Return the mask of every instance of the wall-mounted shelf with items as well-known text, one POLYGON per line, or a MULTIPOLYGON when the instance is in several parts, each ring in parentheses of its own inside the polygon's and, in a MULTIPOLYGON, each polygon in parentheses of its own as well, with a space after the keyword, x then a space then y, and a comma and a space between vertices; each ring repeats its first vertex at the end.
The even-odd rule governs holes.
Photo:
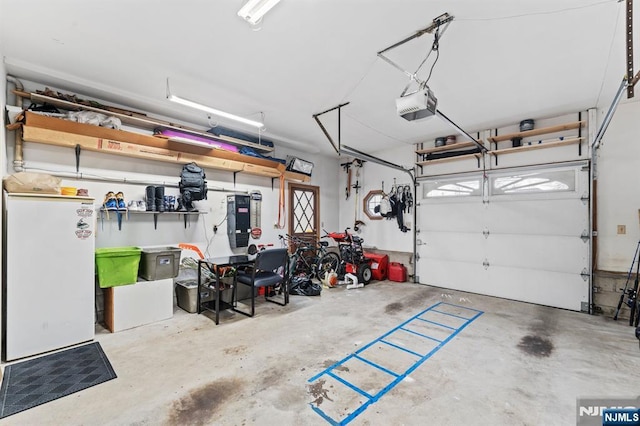
POLYGON ((81 110, 96 112, 105 114, 116 117, 121 120, 122 123, 152 131, 159 127, 171 129, 190 133, 194 135, 215 139, 235 145, 246 146, 250 147, 260 152, 268 153, 273 152, 274 148, 270 146, 258 144, 227 136, 222 135, 214 137, 211 133, 166 121, 153 118, 144 114, 95 103, 95 106, 70 101, 38 93, 27 92, 16 90, 12 90, 16 96, 30 100, 31 102, 51 105, 61 109, 74 111, 81 110))
POLYGON ((456 161, 465 159, 476 158, 478 161, 478 167, 480 167, 480 162, 482 155, 479 151, 474 149, 478 146, 473 142, 469 141, 465 141, 441 146, 424 147, 424 144, 418 144, 418 148, 415 152, 417 157, 416 165, 420 167, 427 165, 456 161), (438 158, 429 158, 430 154, 441 154, 447 152, 447 156, 438 156, 438 158))
MULTIPOLYGON (((498 136, 498 129, 484 132, 487 136, 484 141, 480 141, 489 149, 481 153, 476 147, 475 143, 468 141, 436 146, 429 142, 416 144, 416 165, 419 169, 419 175, 424 175, 424 166, 475 158, 479 169, 482 165, 483 157, 486 155, 493 159, 497 167, 499 156, 549 148, 555 148, 572 145, 576 145, 578 157, 583 155, 584 144, 587 140, 587 134, 583 135, 583 128, 587 125, 587 121, 582 119, 582 112, 577 112, 577 121, 571 121, 574 116, 570 114, 560 117, 541 119, 540 122, 550 125, 532 129, 534 122, 530 119, 520 122, 520 132, 508 132, 498 136), (529 130, 525 130, 525 124, 529 125, 529 130)), ((567 149, 563 151, 555 151, 552 159, 547 161, 555 161, 573 156, 567 149)), ((523 156, 522 160, 517 158, 516 164, 529 163, 523 156)), ((540 162, 540 156, 534 156, 530 162, 540 162)), ((464 171, 471 171, 468 165, 464 171)), ((480 132, 475 139, 480 140, 480 132)), ((484 166, 491 166, 487 161, 484 166)), ((503 128, 511 130, 508 126, 503 128)))
POLYGON ((497 165, 499 156, 505 154, 510 154, 533 150, 557 147, 575 144, 578 144, 578 155, 582 156, 582 141, 586 139, 582 135, 582 128, 585 124, 585 121, 580 120, 581 115, 580 113, 578 121, 519 132, 510 133, 502 135, 492 136, 486 139, 490 144, 491 150, 487 153, 495 158, 495 164, 497 165), (543 140, 531 140, 532 137, 543 135, 552 135, 568 131, 578 129, 577 135, 558 136, 543 140), (508 141, 512 142, 517 139, 518 146, 499 148, 499 143, 508 141))
POLYGON ((273 178, 283 175, 286 180, 308 182, 310 177, 300 173, 285 171, 285 166, 279 162, 267 159, 254 157, 220 149, 182 145, 168 139, 122 130, 117 130, 50 117, 43 116, 26 110, 24 123, 22 127, 22 137, 24 141, 71 148, 106 153, 136 158, 182 164, 195 162, 202 167, 234 172, 234 174, 243 173, 273 178))
POLYGON ((193 211, 189 212, 168 211, 162 212, 147 211, 127 210, 109 210, 102 208, 100 210, 100 216, 103 226, 105 218, 110 220, 113 216, 117 220, 118 230, 122 230, 122 218, 129 215, 153 215, 154 229, 157 229, 158 215, 167 216, 177 215, 183 217, 185 230, 189 226, 191 217, 206 214, 206 212, 193 211))

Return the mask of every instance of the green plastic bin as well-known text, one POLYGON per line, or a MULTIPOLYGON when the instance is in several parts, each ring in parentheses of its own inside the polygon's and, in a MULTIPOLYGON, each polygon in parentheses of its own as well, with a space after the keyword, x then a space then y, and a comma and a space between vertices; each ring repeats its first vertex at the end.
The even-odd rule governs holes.
POLYGON ((134 284, 137 280, 138 271, 142 248, 136 247, 115 247, 113 248, 99 248, 95 250, 95 256, 99 287, 104 288, 130 284, 134 284))

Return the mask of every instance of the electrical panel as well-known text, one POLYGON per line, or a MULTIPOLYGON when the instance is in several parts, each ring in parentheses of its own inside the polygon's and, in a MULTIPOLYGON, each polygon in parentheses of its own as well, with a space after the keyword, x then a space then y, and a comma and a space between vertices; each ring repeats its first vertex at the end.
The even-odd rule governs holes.
POLYGON ((230 247, 233 249, 241 247, 247 247, 251 230, 251 220, 250 195, 227 195, 227 232, 229 239, 230 247))

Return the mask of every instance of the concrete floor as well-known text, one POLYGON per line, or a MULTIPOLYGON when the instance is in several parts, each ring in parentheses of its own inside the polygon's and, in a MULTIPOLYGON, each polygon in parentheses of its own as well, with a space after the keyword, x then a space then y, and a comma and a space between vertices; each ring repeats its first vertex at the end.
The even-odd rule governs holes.
MULTIPOLYGON (((632 328, 607 318, 419 285, 379 282, 357 290, 325 289, 321 297, 292 296, 290 305, 260 304, 254 319, 226 312, 218 326, 206 315, 189 314, 176 307, 173 319, 113 334, 98 326, 97 337, 119 378, 1 420, 1 424, 207 425, 322 425, 328 423, 309 406, 318 397, 318 388, 311 388, 307 379, 435 303, 443 301, 480 310, 485 312, 400 383, 354 419, 353 425, 456 425, 460 424, 497 425, 561 425, 576 424, 576 397, 639 397, 640 353, 632 328)), ((319 393, 325 397, 320 409, 346 410, 338 389, 327 386, 319 393)), ((388 360, 399 365, 406 361, 399 355, 388 360)), ((365 379, 375 382, 376 374, 365 379)))

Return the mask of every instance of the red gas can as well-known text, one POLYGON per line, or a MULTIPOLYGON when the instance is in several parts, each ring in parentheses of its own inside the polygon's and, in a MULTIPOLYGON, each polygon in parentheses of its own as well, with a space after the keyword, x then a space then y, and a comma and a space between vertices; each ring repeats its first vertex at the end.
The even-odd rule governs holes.
POLYGON ((406 282, 407 278, 407 271, 406 267, 402 264, 397 262, 391 262, 389 268, 389 280, 397 282, 406 282))
POLYGON ((365 252, 364 254, 365 258, 370 259, 371 261, 372 278, 376 280, 383 280, 387 279, 388 267, 388 255, 384 254, 378 254, 365 252))

